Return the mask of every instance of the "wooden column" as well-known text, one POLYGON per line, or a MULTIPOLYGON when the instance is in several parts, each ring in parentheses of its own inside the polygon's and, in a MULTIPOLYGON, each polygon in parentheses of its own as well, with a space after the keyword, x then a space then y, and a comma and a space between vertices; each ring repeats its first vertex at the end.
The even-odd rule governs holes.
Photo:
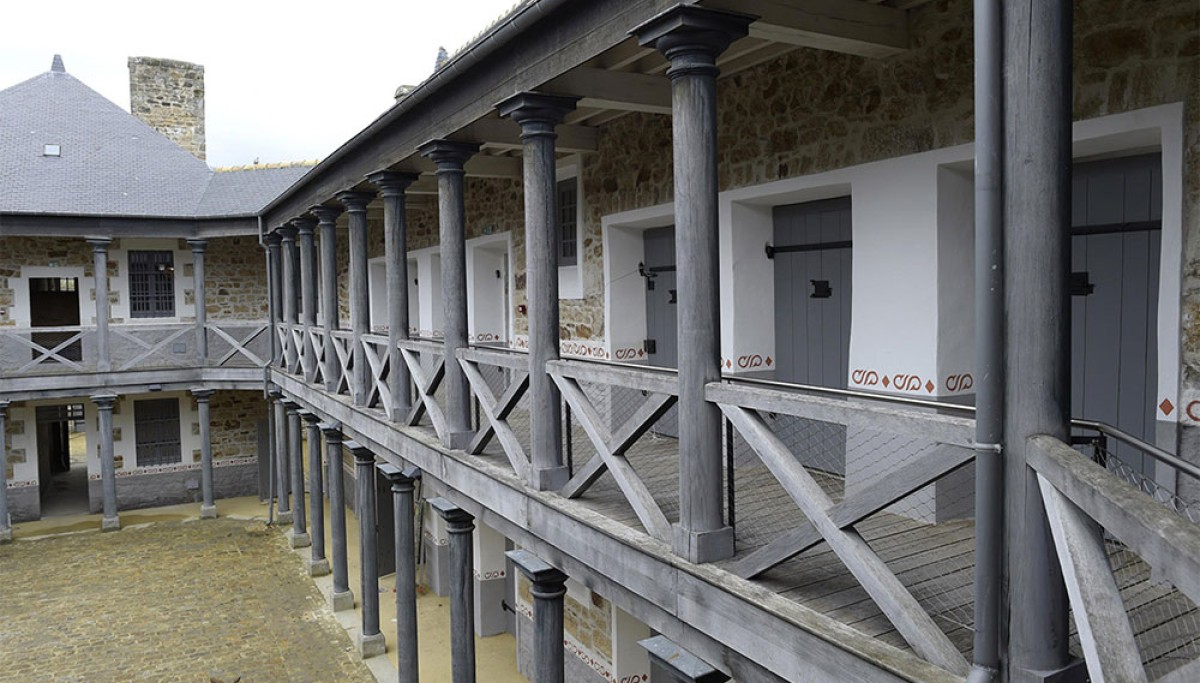
POLYGON ((202 502, 200 510, 200 518, 205 519, 217 517, 214 495, 213 468, 213 459, 211 437, 210 399, 214 391, 206 389, 192 390, 192 395, 196 398, 201 446, 201 482, 202 502))
POLYGON ((567 592, 565 585, 567 575, 527 550, 508 551, 506 554, 520 571, 532 582, 531 595, 534 600, 534 672, 533 683, 564 683, 565 674, 564 663, 564 609, 563 598, 567 592))
POLYGON ((374 478, 375 456, 370 449, 354 441, 349 441, 345 444, 354 456, 356 468, 356 504, 359 527, 360 555, 360 595, 362 620, 358 643, 360 653, 363 659, 385 654, 385 639, 379 627, 379 582, 377 556, 377 514, 376 510, 377 498, 374 478))
POLYGON ((674 531, 674 552, 693 562, 710 562, 733 556, 733 531, 723 520, 723 472, 720 411, 703 397, 706 383, 720 381, 720 320, 716 82, 718 71, 715 60, 733 40, 746 35, 752 16, 680 5, 662 14, 634 31, 640 43, 660 50, 671 62, 667 73, 672 83, 676 242, 678 301, 678 340, 680 491, 680 520, 674 531))
POLYGON ((417 584, 415 560, 414 501, 415 481, 421 477, 421 471, 414 467, 403 469, 389 463, 382 463, 377 466, 379 472, 392 483, 395 538, 397 643, 398 677, 399 683, 418 683, 419 677, 417 607, 417 584))
POLYGON ((291 476, 290 481, 292 492, 292 530, 289 536, 289 543, 292 548, 308 547, 312 542, 307 530, 304 487, 304 477, 302 443, 302 416, 304 412, 297 403, 290 401, 285 402, 288 424, 288 458, 291 476))
POLYGON ((115 472, 115 461, 113 439, 113 409, 118 397, 112 394, 92 395, 92 400, 98 408, 98 432, 102 485, 102 531, 113 531, 121 529, 117 508, 117 492, 115 472))
POLYGON ((8 502, 7 487, 8 482, 7 471, 8 446, 6 428, 7 411, 10 404, 7 400, 0 400, 0 544, 12 542, 13 538, 8 502))
POLYGON ((338 288, 336 219, 341 213, 341 209, 321 205, 310 208, 310 213, 317 217, 320 243, 319 263, 320 275, 321 324, 326 332, 323 372, 326 391, 335 392, 341 377, 340 367, 335 353, 330 346, 333 343, 329 333, 340 328, 340 318, 338 288))
POLYGON ((300 354, 305 381, 311 383, 315 377, 316 365, 310 330, 316 326, 317 286, 316 261, 314 230, 317 224, 316 219, 305 215, 292 221, 297 230, 300 262, 299 276, 300 282, 300 321, 303 331, 301 350, 300 354))
POLYGON ((107 252, 112 239, 107 237, 87 238, 88 243, 93 247, 93 262, 96 324, 97 330, 97 372, 109 372, 111 368, 110 335, 109 330, 110 311, 109 296, 109 287, 107 273, 107 252))
POLYGON ((471 397, 467 379, 456 355, 458 349, 467 347, 467 308, 464 185, 464 163, 479 150, 479 144, 436 139, 420 147, 417 151, 437 164, 441 266, 444 312, 445 376, 443 382, 446 403, 444 410, 447 426, 447 433, 444 445, 451 448, 463 448, 471 435, 471 397))
POLYGON ((187 240, 193 256, 193 299, 194 303, 196 334, 196 349, 197 365, 206 366, 208 358, 208 349, 206 323, 206 290, 205 267, 205 255, 207 240, 199 239, 187 240))
POLYGON ((324 485, 321 433, 318 414, 306 411, 303 415, 306 424, 307 434, 306 438, 310 487, 309 491, 311 552, 308 564, 308 574, 313 577, 324 576, 330 573, 330 565, 325 554, 324 485))
POLYGON ((325 438, 326 456, 329 466, 329 485, 330 527, 333 557, 332 561, 333 587, 330 599, 330 606, 335 611, 353 609, 354 599, 348 583, 347 545, 343 480, 343 439, 339 423, 327 423, 320 426, 325 438))
POLYGON ((276 389, 268 394, 274 405, 275 447, 274 459, 276 464, 277 510, 276 520, 279 525, 291 524, 293 518, 289 499, 290 477, 289 454, 288 423, 286 406, 281 392, 276 389))
POLYGON ((560 393, 546 371, 546 362, 559 359, 560 347, 558 268, 558 221, 556 179, 555 128, 567 113, 574 110, 578 98, 522 93, 498 105, 499 114, 510 117, 520 125, 522 130, 525 212, 527 293, 529 305, 529 380, 531 427, 531 453, 530 484, 539 490, 558 490, 568 481, 570 475, 562 456, 562 413, 560 393))
POLYGON ((429 504, 446 522, 449 535, 450 559, 450 629, 452 670, 451 683, 475 683, 476 676, 474 640, 475 636, 474 618, 473 561, 472 533, 474 529, 474 517, 444 498, 429 499, 429 504))
POLYGON ((370 332, 370 301, 368 283, 368 228, 366 210, 373 195, 363 192, 341 192, 336 197, 343 204, 348 215, 349 229, 349 260, 350 316, 353 341, 351 349, 352 364, 351 394, 354 405, 360 406, 365 405, 370 385, 370 370, 363 347, 362 337, 370 332))
POLYGON ((278 366, 282 366, 283 360, 283 345, 278 338, 278 327, 282 320, 282 304, 281 239, 277 232, 271 231, 264 239, 267 249, 268 293, 272 363, 278 366))
POLYGON ((284 345, 285 369, 289 372, 294 372, 298 366, 299 350, 296 345, 291 331, 298 323, 297 299, 296 244, 296 230, 289 226, 279 228, 282 245, 281 261, 282 303, 282 321, 289 329, 284 345))

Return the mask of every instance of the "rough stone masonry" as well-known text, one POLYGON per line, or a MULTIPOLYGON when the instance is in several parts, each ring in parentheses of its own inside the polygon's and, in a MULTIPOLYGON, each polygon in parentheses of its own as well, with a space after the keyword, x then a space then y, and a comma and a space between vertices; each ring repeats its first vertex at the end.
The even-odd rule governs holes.
POLYGON ((206 159, 204 66, 181 61, 147 57, 129 57, 128 62, 130 77, 130 112, 181 147, 203 160, 206 159))

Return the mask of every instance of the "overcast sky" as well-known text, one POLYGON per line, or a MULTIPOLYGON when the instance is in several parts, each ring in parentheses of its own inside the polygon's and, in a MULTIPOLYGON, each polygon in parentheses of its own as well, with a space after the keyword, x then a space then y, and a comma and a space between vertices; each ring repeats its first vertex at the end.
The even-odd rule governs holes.
POLYGON ((150 56, 195 62, 205 66, 207 155, 211 166, 323 158, 390 106, 397 85, 419 83, 431 74, 439 45, 452 54, 514 5, 518 0, 401 0, 343 3, 266 0, 206 0, 201 3, 165 3, 160 0, 38 0, 4 3, 5 38, 0 44, 0 90, 49 70, 53 54, 61 53, 68 72, 128 111, 129 105, 127 57, 150 56))

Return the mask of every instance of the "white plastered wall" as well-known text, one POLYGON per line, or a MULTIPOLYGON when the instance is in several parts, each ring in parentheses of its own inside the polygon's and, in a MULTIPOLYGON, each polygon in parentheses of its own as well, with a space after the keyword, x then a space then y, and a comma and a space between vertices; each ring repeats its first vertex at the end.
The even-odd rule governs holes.
POLYGON ((20 406, 11 405, 7 410, 6 419, 10 424, 15 421, 23 421, 23 433, 9 435, 9 440, 7 444, 10 454, 20 449, 24 450, 25 461, 19 463, 12 460, 10 455, 9 461, 13 468, 13 478, 7 483, 10 488, 33 485, 37 485, 39 481, 39 468, 36 435, 35 409, 33 405, 27 403, 20 406))
POLYGON ((646 323, 645 282, 637 267, 644 259, 643 232, 648 229, 669 226, 675 222, 671 203, 602 217, 602 248, 604 267, 604 300, 607 358, 625 362, 638 362, 644 360, 644 355, 640 355, 647 333, 646 323))
MULTIPOLYGON (((114 438, 114 456, 124 459, 118 473, 147 469, 137 463, 134 401, 138 400, 171 398, 180 401, 181 462, 178 467, 190 467, 196 464, 195 454, 200 448, 200 439, 194 426, 198 424, 198 416, 193 407, 191 396, 186 392, 158 392, 145 394, 121 396, 116 403, 113 418, 114 434, 119 432, 120 440, 114 438)), ((100 473, 99 452, 98 414, 94 402, 84 401, 89 478, 98 478, 100 473)), ((160 467, 151 467, 152 472, 160 467)))
POLYGON ((409 252, 410 266, 409 278, 416 281, 410 288, 410 296, 416 299, 416 315, 413 315, 413 309, 410 303, 410 325, 419 337, 442 337, 443 314, 440 254, 438 247, 430 247, 409 252))
POLYGON ((468 339, 473 342, 504 342, 512 339, 513 333, 512 323, 511 294, 515 285, 511 256, 512 246, 511 233, 505 232, 471 239, 466 241, 466 265, 468 301, 468 339))

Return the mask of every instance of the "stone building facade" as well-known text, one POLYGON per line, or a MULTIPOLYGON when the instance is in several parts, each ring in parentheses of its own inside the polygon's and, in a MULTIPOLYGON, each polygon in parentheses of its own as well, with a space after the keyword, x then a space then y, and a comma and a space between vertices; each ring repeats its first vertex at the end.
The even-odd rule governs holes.
POLYGON ((131 112, 163 135, 202 160, 206 158, 204 66, 176 60, 147 57, 129 57, 128 62, 130 77, 131 112))

